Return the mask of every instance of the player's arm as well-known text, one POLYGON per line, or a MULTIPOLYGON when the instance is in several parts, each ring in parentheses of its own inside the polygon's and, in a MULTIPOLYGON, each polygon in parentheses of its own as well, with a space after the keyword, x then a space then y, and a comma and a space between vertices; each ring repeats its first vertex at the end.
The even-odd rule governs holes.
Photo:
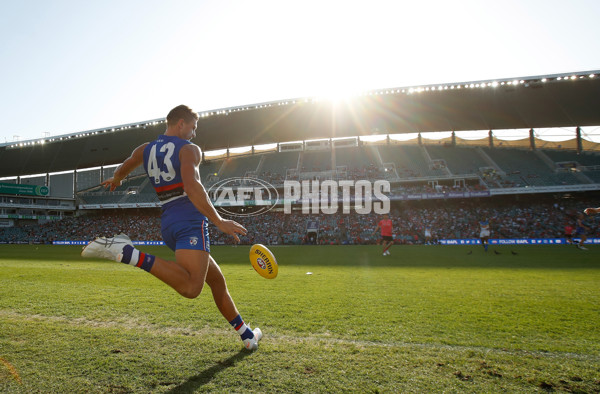
POLYGON ((246 235, 247 231, 241 224, 231 220, 223 219, 214 207, 204 187, 201 183, 198 167, 201 161, 201 153, 198 146, 191 144, 181 148, 179 156, 180 160, 180 169, 185 192, 198 211, 204 215, 223 232, 233 236, 238 243, 239 239, 238 234, 246 235))
POLYGON ((113 177, 107 179, 101 183, 105 188, 109 188, 110 191, 114 191, 117 187, 121 185, 123 179, 134 170, 134 169, 143 164, 143 152, 148 143, 146 143, 137 147, 127 159, 117 168, 113 174, 113 177))
POLYGON ((585 209, 584 212, 587 215, 594 214, 598 214, 600 211, 600 207, 594 208, 590 207, 585 209))

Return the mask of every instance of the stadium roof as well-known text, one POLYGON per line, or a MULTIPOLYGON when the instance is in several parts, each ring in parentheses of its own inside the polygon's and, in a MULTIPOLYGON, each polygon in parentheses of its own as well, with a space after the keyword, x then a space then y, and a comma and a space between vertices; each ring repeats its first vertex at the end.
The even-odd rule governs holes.
MULTIPOLYGON (((421 132, 586 126, 600 126, 600 70, 564 74, 386 89, 367 92, 347 100, 338 101, 312 98, 294 99, 222 109, 201 113, 196 137, 193 141, 205 151, 278 142, 341 137, 421 132)), ((166 127, 162 119, 36 140, 0 145, 0 177, 63 171, 120 163, 127 157, 134 147, 153 139, 164 131, 166 127)))

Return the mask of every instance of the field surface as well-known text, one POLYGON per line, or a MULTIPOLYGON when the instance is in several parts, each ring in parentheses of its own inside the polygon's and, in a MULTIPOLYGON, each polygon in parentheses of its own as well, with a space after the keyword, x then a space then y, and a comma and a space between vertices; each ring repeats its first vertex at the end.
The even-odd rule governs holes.
MULTIPOLYGON (((394 246, 391 256, 383 257, 376 246, 336 246, 272 247, 279 263, 279 276, 273 280, 264 279, 254 272, 248 260, 249 246, 213 247, 213 254, 227 277, 229 288, 245 321, 262 329, 264 337, 257 352, 247 354, 235 332, 216 309, 208 289, 195 300, 185 299, 144 271, 115 262, 80 259, 78 246, 9 246, 0 246, 0 392, 20 393, 235 392, 600 392, 600 247, 591 246, 588 252, 569 246, 492 247, 486 254, 481 247, 445 246, 394 246)), ((166 247, 147 247, 142 250, 167 258, 174 257, 166 247)))

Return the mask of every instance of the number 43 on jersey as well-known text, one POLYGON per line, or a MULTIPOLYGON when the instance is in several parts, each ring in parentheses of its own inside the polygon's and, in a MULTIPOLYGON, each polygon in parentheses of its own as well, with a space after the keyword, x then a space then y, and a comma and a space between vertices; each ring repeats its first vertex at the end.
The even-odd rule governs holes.
POLYGON ((161 180, 168 182, 174 179, 176 173, 171 159, 175 149, 175 146, 171 141, 159 147, 160 148, 159 152, 167 154, 161 156, 157 159, 156 151, 157 149, 157 145, 153 145, 149 154, 148 161, 148 175, 154 179, 155 184, 159 184, 161 180), (162 159, 162 163, 158 164, 160 159, 162 159), (160 170, 166 168, 166 172, 160 170))

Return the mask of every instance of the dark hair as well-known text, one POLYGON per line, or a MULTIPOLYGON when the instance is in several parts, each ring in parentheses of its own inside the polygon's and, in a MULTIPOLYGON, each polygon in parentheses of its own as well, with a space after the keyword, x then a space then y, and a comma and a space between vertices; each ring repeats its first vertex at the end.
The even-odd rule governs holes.
POLYGON ((181 118, 186 122, 196 121, 199 119, 199 115, 186 105, 179 105, 171 110, 167 116, 167 126, 173 125, 177 123, 181 118))

